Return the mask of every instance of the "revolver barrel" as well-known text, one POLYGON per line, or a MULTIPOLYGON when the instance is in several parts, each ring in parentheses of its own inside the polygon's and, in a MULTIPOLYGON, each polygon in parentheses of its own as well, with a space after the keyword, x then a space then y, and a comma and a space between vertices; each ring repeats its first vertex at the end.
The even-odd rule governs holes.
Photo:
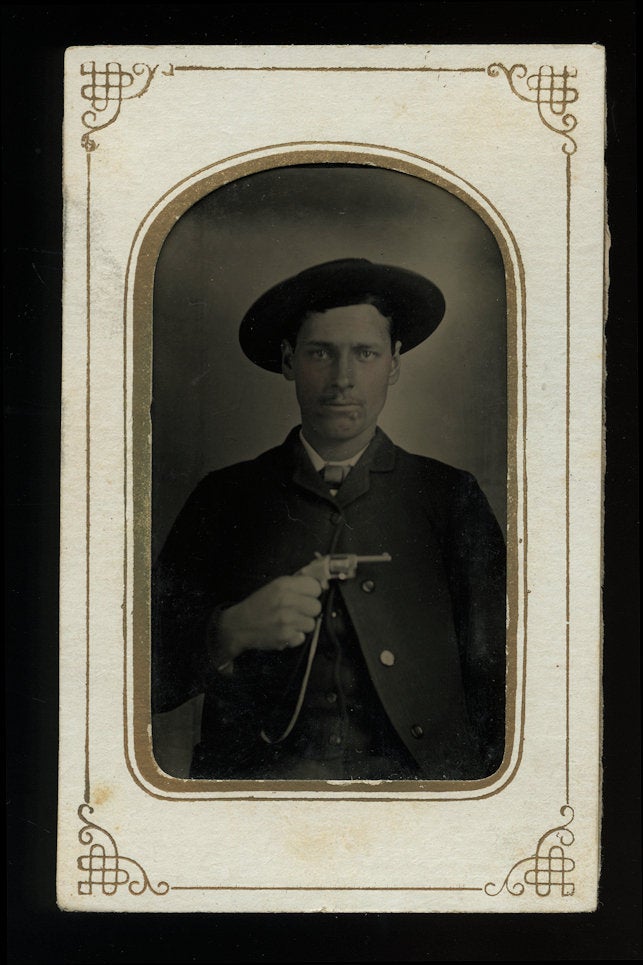
POLYGON ((391 556, 387 553, 375 555, 337 554, 328 556, 328 568, 329 578, 343 580, 351 579, 355 577, 359 565, 364 564, 391 562, 391 556))

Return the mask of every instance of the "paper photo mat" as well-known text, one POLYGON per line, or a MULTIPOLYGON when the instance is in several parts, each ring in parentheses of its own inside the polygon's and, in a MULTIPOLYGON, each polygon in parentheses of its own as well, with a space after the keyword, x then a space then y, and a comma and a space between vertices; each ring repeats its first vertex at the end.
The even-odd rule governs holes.
POLYGON ((61 578, 61 730, 58 897, 61 907, 80 910, 363 911, 576 911, 594 908, 598 875, 603 263, 603 56, 599 48, 555 47, 92 48, 68 51, 65 147, 65 281, 61 578), (504 767, 492 781, 396 788, 306 790, 275 785, 219 789, 220 782, 182 782, 164 776, 150 759, 148 693, 142 668, 149 643, 148 615, 150 442, 140 415, 149 401, 151 279, 158 246, 153 219, 173 219, 178 199, 194 186, 201 196, 207 179, 232 177, 240 167, 297 163, 301 159, 359 159, 412 172, 477 200, 504 241, 508 301, 510 525, 510 749, 504 767))

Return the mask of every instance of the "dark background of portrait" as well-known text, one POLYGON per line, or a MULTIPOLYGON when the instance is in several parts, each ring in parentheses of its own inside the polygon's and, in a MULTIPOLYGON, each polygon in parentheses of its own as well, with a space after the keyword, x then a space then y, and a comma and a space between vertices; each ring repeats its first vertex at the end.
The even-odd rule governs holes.
POLYGON ((7 808, 8 961, 30 965, 213 962, 635 961, 641 958, 641 883, 638 478, 636 135, 636 25, 635 2, 444 2, 432 3, 255 4, 5 4, 2 9, 3 183, 5 402, 5 638, 8 741, 7 808), (600 905, 594 914, 520 914, 510 914, 165 914, 61 913, 55 903, 58 676, 57 650, 60 360, 62 261, 61 134, 64 47, 103 43, 601 43, 607 45, 606 95, 610 286, 607 336, 604 621, 604 784, 600 905))
POLYGON ((253 174, 223 186, 195 203, 173 227, 162 248, 157 265, 154 298, 152 443, 153 455, 154 556, 192 487, 210 470, 253 457, 282 441, 300 418, 292 384, 253 365, 243 354, 238 341, 239 322, 254 300, 274 284, 314 264, 345 257, 358 257, 411 269, 432 279, 443 292, 447 306, 444 320, 430 339, 403 356, 400 381, 390 390, 379 424, 401 447, 467 469, 475 474, 504 528, 506 515, 506 307, 504 265, 495 237, 478 215, 463 201, 441 187, 411 175, 374 167, 322 165, 280 168, 253 174))

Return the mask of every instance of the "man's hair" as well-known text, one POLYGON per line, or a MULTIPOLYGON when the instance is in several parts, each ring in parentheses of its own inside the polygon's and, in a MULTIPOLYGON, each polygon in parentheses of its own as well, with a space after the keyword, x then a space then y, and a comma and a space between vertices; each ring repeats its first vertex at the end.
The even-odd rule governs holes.
POLYGON ((316 313, 323 313, 333 308, 365 304, 374 306, 389 323, 389 331, 392 353, 394 350, 397 339, 397 329, 389 308, 381 297, 370 293, 360 293, 356 295, 348 295, 339 302, 334 298, 331 302, 322 294, 316 297, 312 294, 306 311, 295 319, 287 328, 285 338, 294 350, 299 330, 309 316, 316 313))

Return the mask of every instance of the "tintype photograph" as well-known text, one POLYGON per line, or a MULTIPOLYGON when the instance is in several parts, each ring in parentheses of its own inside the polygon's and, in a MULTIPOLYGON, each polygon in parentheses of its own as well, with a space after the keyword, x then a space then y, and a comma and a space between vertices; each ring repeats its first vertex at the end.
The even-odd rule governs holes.
POLYGON ((376 165, 319 163, 283 166, 240 176, 195 201, 172 227, 158 255, 153 294, 151 691, 154 755, 159 768, 171 776, 205 780, 380 781, 472 781, 494 776, 503 762, 506 723, 507 347, 507 278, 512 279, 493 231, 467 197, 431 180, 376 165))
POLYGON ((61 691, 58 894, 64 909, 203 911, 580 911, 596 907, 599 853, 601 456, 604 280, 603 53, 595 47, 324 47, 86 47, 67 51, 65 119, 65 253, 61 515, 61 691))

